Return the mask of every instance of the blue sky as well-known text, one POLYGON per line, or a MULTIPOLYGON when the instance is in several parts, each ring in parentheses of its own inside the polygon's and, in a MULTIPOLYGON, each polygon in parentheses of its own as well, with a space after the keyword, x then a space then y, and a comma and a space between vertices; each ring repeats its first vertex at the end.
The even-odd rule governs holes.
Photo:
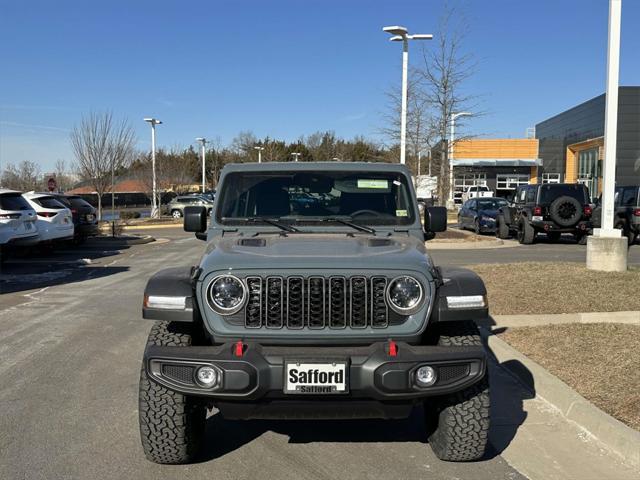
MULTIPOLYGON (((346 138, 361 134, 375 139, 385 104, 384 90, 400 82, 400 45, 389 43, 381 27, 400 23, 415 32, 435 32, 443 0, 371 0, 169 1, 161 0, 59 1, 0 0, 0 163, 34 160, 45 170, 52 167, 57 159, 73 160, 67 133, 85 112, 111 109, 117 117, 127 117, 136 128, 141 149, 149 148, 149 130, 141 118, 154 115, 165 122, 158 130, 158 146, 186 146, 196 137, 218 138, 225 145, 241 130, 291 140, 318 130, 331 130, 346 138)), ((469 122, 469 133, 491 137, 520 137, 533 124, 604 91, 608 0, 467 0, 460 3, 471 29, 465 45, 478 59, 478 70, 466 88, 481 95, 487 115, 469 122)), ((640 0, 623 0, 621 85, 640 85, 640 0)), ((419 61, 419 49, 412 46, 412 63, 419 61)))

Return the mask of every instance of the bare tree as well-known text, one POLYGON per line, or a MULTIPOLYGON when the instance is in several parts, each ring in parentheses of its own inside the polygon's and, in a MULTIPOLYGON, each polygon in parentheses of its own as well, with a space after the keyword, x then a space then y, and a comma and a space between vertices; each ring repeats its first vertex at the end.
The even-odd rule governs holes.
POLYGON ((34 162, 25 160, 21 162, 16 166, 12 164, 7 164, 0 176, 0 183, 3 187, 22 191, 39 190, 42 186, 42 177, 40 167, 34 162))
MULTIPOLYGON (((477 96, 464 93, 463 85, 474 74, 476 65, 473 55, 465 51, 463 46, 468 26, 464 18, 452 6, 446 6, 435 37, 436 47, 423 48, 423 64, 419 71, 421 88, 432 111, 435 140, 439 146, 438 165, 438 195, 442 203, 449 197, 449 163, 447 135, 451 122, 452 114, 463 111, 477 115, 477 96)), ((457 137, 456 142, 468 137, 462 135, 457 137)), ((463 121, 457 121, 458 126, 464 126, 463 121)))
MULTIPOLYGON (((412 171, 419 175, 418 166, 418 157, 432 147, 436 131, 434 127, 434 114, 431 108, 430 100, 422 88, 422 72, 412 69, 408 80, 407 91, 407 123, 406 138, 408 150, 407 162, 412 171)), ((389 107, 383 117, 385 123, 383 127, 379 129, 380 133, 393 144, 400 144, 401 106, 401 92, 399 88, 393 87, 386 92, 389 107)))
POLYGON ((78 172, 81 179, 88 181, 95 190, 98 197, 98 217, 102 219, 102 197, 112 181, 112 176, 114 172, 126 166, 130 161, 132 157, 136 140, 134 132, 127 120, 115 121, 111 112, 91 113, 86 117, 82 117, 80 124, 75 126, 70 135, 71 144, 76 158, 78 172))

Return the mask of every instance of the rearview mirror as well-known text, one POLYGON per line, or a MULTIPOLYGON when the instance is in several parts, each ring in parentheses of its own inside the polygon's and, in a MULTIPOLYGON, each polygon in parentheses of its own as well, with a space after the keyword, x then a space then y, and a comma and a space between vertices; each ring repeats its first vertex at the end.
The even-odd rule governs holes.
POLYGON ((206 208, 202 206, 187 206, 184 210, 184 230, 188 232, 202 233, 206 231, 207 227, 207 217, 206 208))
POLYGON ((444 207, 429 207, 425 209, 424 216, 424 227, 426 232, 429 233, 444 232, 447 228, 447 209, 444 207))

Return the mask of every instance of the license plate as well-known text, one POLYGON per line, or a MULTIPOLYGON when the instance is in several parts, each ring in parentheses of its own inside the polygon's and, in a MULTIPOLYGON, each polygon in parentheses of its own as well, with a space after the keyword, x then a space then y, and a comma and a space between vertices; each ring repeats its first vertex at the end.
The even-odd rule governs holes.
POLYGON ((327 362, 302 362, 290 361, 285 363, 284 393, 289 394, 341 394, 348 393, 347 362, 343 361, 327 362))

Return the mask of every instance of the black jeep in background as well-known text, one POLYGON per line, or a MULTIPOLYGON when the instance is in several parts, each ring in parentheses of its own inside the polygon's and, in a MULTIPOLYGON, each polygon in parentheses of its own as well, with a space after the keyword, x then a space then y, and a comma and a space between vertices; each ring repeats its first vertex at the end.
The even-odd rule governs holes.
POLYGON ((550 240, 557 241, 563 233, 572 233, 580 244, 586 243, 586 236, 592 227, 591 220, 592 210, 589 193, 587 187, 581 184, 538 184, 518 187, 513 200, 508 206, 502 207, 499 211, 496 222, 496 236, 505 239, 515 235, 520 244, 532 244, 535 240, 538 233, 545 233, 550 240))
MULTIPOLYGON (((640 186, 624 186, 616 188, 615 199, 614 204, 615 208, 614 227, 622 230, 622 234, 628 238, 629 245, 632 245, 640 236, 640 186)), ((593 216, 593 228, 600 228, 601 224, 601 199, 599 198, 594 209, 593 216)))

